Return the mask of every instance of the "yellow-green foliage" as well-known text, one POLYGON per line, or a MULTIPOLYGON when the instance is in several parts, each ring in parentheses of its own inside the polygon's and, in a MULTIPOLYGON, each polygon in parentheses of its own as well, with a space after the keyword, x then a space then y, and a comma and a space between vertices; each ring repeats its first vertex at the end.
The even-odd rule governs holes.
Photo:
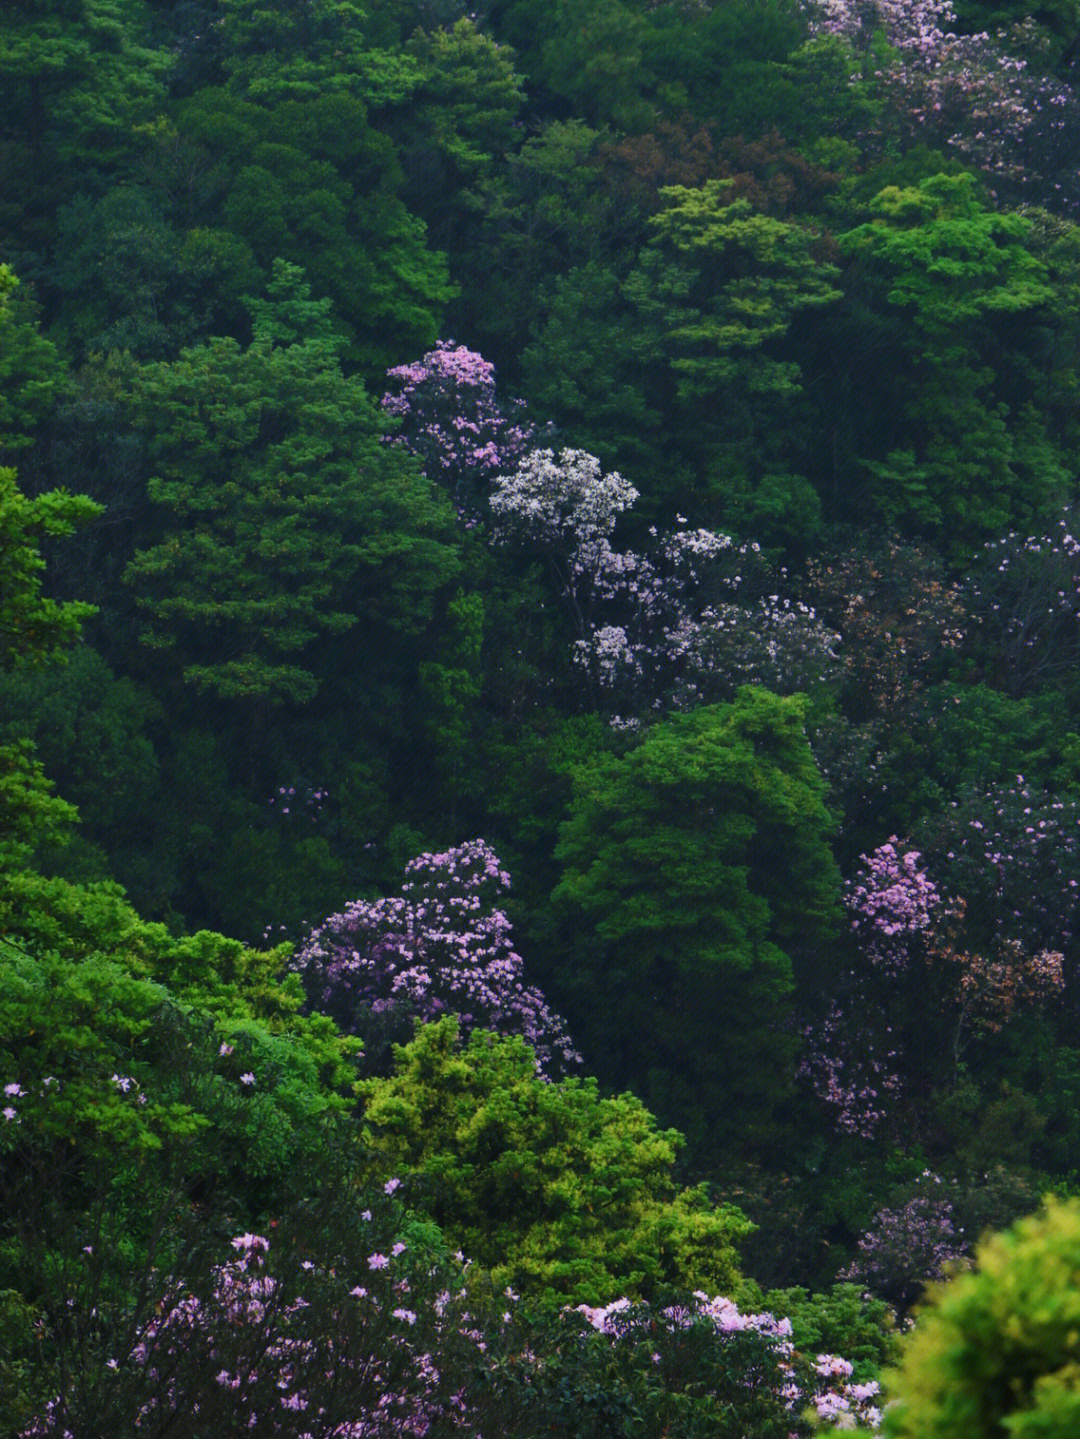
POLYGON ((886 1409, 885 1432, 889 1439, 1075 1439, 1080 1432, 1080 1202, 1049 1199, 1040 1213, 983 1242, 976 1251, 976 1268, 937 1288, 905 1345, 901 1365, 889 1386, 895 1402, 886 1409))
POLYGON ((459 1243, 469 1257, 492 1270, 495 1280, 552 1300, 603 1303, 621 1295, 638 1296, 657 1283, 677 1283, 729 1293, 738 1280, 734 1242, 751 1228, 738 1209, 712 1206, 702 1187, 678 1191, 671 1173, 681 1138, 675 1130, 661 1131, 649 1111, 630 1094, 604 1099, 593 1079, 546 1082, 537 1075, 532 1052, 523 1041, 480 1032, 459 1047, 457 1020, 449 1018, 420 1029, 413 1043, 397 1049, 397 1075, 363 1084, 366 1128, 388 1166, 424 1177, 430 1210, 450 1240, 459 1243))

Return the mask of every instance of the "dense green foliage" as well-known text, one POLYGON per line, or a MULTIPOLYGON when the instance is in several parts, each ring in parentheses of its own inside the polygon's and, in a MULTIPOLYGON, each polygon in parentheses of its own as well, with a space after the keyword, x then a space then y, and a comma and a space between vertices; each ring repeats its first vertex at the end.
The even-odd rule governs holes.
POLYGON ((531 1051, 520 1041, 477 1032, 458 1055, 456 1021, 447 1019, 421 1029, 412 1043, 398 1050, 395 1076, 363 1084, 366 1125, 376 1150, 394 1172, 420 1176, 428 1191, 427 1204, 450 1239, 492 1270, 495 1281, 547 1298, 596 1304, 624 1294, 636 1297, 664 1284, 728 1293, 737 1280, 734 1245, 747 1226, 737 1211, 713 1208, 703 1189, 677 1192, 671 1174, 680 1135, 657 1130, 654 1119, 632 1094, 602 1099, 593 1080, 567 1079, 553 1085, 537 1075, 531 1051))
MULTIPOLYGON (((394 1383, 445 1343, 447 1385, 430 1380, 432 1439, 469 1425, 536 1434, 765 1436, 803 1431, 818 1348, 847 1356, 865 1383, 891 1358, 887 1305, 913 1306, 986 1229, 1080 1184, 1080 17, 1074 0, 16 0, 0 7, 0 1435, 125 1432, 162 1404, 136 1354, 150 1316, 199 1293, 208 1314, 237 1233, 239 1272, 319 1294, 312 1354, 337 1324, 367 1365, 342 1279, 385 1257, 362 1240, 373 1221, 428 1307, 394 1383), (790 1311, 788 1337, 685 1288, 790 1311)), ((895 1433, 1065 1432, 1073 1397, 1068 1316, 1028 1292, 1070 1275, 1068 1206, 987 1250, 917 1326, 888 1423, 895 1433)), ((190 1344, 178 1400, 236 1426, 190 1344)), ((263 1372, 274 1423, 299 1425, 307 1395, 263 1372)), ((871 1402, 824 1360, 819 1414, 871 1402)))
POLYGON ((975 1272, 960 1275, 935 1291, 913 1334, 905 1342, 895 1385, 896 1403, 889 1409, 884 1432, 896 1439, 932 1439, 961 1432, 981 1437, 1004 1433, 1060 1439, 1075 1432, 1078 1415, 1076 1384, 1076 1311, 1078 1266, 1080 1262, 1080 1215, 1076 1202, 1050 1202, 1042 1212, 983 1242, 975 1252, 975 1272))

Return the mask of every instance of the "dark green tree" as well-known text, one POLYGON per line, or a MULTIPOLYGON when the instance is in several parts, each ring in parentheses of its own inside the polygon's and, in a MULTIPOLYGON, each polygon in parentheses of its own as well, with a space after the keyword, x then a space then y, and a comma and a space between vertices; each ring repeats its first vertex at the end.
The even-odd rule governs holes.
POLYGON ((0 225, 9 248, 42 259, 51 244, 54 209, 77 188, 92 188, 96 180, 110 175, 133 150, 132 126, 151 114, 163 97, 162 79, 169 57, 145 45, 146 7, 142 0, 16 0, 0 9, 0 225))
POLYGON ((175 105, 170 129, 146 131, 148 177, 161 150, 173 155, 171 180, 177 228, 224 233, 247 248, 268 275, 276 257, 304 266, 315 295, 331 297, 336 315, 349 327, 353 358, 364 362, 372 379, 392 363, 429 348, 436 338, 443 307, 455 293, 443 256, 428 247, 423 221, 409 211, 399 194, 404 179, 393 141, 374 127, 364 101, 346 88, 327 87, 269 97, 257 89, 205 88, 175 105))
MULTIPOLYGON (((577 772, 574 800, 556 851, 565 872, 553 898, 576 929, 592 936, 579 947, 578 963, 585 966, 602 1069, 642 1087, 647 1102, 665 1118, 689 1127, 691 1140, 729 1143, 750 1138, 785 1084, 790 1052, 779 1031, 794 984, 793 953, 827 940, 837 919, 839 876, 827 842, 832 823, 824 802, 825 787, 804 734, 805 705, 802 697, 783 698, 746 686, 732 704, 706 707, 657 723, 625 757, 602 756, 577 772)), ((559 1000, 573 1017, 573 1002, 559 1000)))
MULTIPOLYGON (((1026 245, 1031 224, 1021 215, 995 213, 981 201, 973 175, 935 175, 914 186, 884 188, 871 204, 872 220, 842 235, 839 245, 855 266, 847 281, 849 292, 867 299, 878 314, 903 318, 889 330, 892 351, 879 374, 885 392, 871 392, 864 410, 880 449, 864 451, 853 481, 863 487, 877 516, 908 531, 939 537, 962 554, 976 542, 1044 512, 1062 497, 1066 476, 1033 403, 1038 393, 1024 373, 1023 330, 1040 322, 1055 298, 1046 266, 1026 245), (895 438, 884 454, 881 435, 895 438), (891 402, 894 421, 881 424, 891 402)), ((871 352, 871 375, 882 357, 871 352)))
POLYGON ((226 698, 303 702, 320 686, 308 648, 322 635, 341 634, 359 621, 407 633, 426 623, 435 593, 457 568, 448 533, 452 516, 405 452, 385 444, 382 416, 359 380, 344 376, 339 362, 343 342, 331 329, 329 301, 312 301, 298 268, 279 262, 268 300, 251 302, 255 337, 246 349, 227 338, 185 351, 175 363, 143 367, 135 376, 131 399, 133 419, 146 430, 156 475, 149 483, 149 496, 163 511, 153 544, 135 554, 126 575, 147 618, 144 642, 177 653, 185 681, 226 698))
POLYGON ((472 19, 460 18, 452 29, 436 28, 429 33, 417 32, 408 43, 408 53, 421 65, 423 78, 408 105, 392 117, 391 126, 396 136, 407 181, 404 193, 411 209, 423 218, 435 244, 457 253, 477 243, 476 231, 481 205, 475 189, 518 144, 518 117, 526 100, 522 78, 515 71, 513 51, 479 30, 472 19))
POLYGON ((802 395, 802 370, 785 342, 796 316, 838 300, 837 269, 823 258, 811 230, 755 211, 748 200, 732 197, 730 182, 711 180, 699 188, 669 187, 662 192, 666 207, 649 221, 653 235, 624 287, 638 318, 632 346, 653 372, 649 381, 674 433, 684 436, 697 468, 695 499, 712 518, 753 536, 761 509, 767 516, 776 509, 776 486, 786 487, 789 531, 796 533, 816 521, 816 502, 805 480, 791 474, 790 419, 793 405, 802 395))
MULTIPOLYGON (((99 513, 99 507, 86 497, 55 490, 30 499, 17 487, 15 470, 0 467, 0 677, 17 667, 34 667, 59 654, 78 635, 81 625, 94 611, 92 606, 80 602, 60 603, 42 593, 42 573, 46 565, 40 553, 41 540, 64 536, 99 513)), ((58 836, 75 817, 73 808, 55 797, 29 742, 22 738, 0 747, 0 869, 21 868, 32 852, 36 842, 46 835, 58 836)), ((18 282, 6 265, 0 265, 0 374, 9 364, 9 352, 3 343, 13 332, 5 312, 18 282)))
POLYGON ((19 283, 9 266, 0 265, 0 453, 24 450, 33 443, 35 429, 49 414, 56 401, 63 375, 63 363, 55 345, 41 333, 35 300, 19 283))

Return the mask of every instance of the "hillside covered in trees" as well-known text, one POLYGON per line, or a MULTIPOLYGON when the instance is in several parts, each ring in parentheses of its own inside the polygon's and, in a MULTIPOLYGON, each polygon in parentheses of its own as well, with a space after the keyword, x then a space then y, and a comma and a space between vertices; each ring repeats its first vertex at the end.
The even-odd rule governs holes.
MULTIPOLYGON (((913 1333, 883 1418, 879 1378, 928 1283, 969 1264, 978 1237, 1062 1201, 984 1250, 988 1276, 1080 1263, 1080 1171, 1080 4, 1073 0, 497 0, 12 0, 0 16, 0 1439, 190 1436, 782 1439, 828 1424, 930 1439, 942 1345, 1011 1333, 980 1270, 913 1333)), ((988 1380, 1017 1434, 1068 1439, 1078 1431, 1067 1379, 1047 1381, 1027 1350, 988 1380)))

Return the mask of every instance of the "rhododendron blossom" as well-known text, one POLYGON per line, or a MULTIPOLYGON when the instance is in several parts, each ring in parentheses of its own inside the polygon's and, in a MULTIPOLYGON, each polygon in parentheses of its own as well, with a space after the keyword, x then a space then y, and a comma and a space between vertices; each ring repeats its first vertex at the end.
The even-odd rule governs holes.
POLYGON ((447 485, 461 513, 471 513, 477 497, 470 493, 472 479, 511 466, 527 451, 534 428, 520 416, 521 402, 514 402, 508 414, 496 399, 494 366, 475 351, 444 340, 417 362, 392 368, 386 374, 395 386, 382 397, 382 408, 401 421, 401 432, 392 440, 419 456, 430 478, 447 485))
POLYGON ((623 706, 686 708, 732 697, 742 683, 761 683, 781 695, 805 689, 834 664, 839 636, 822 624, 812 607, 780 592, 787 575, 767 564, 755 542, 737 544, 729 535, 700 528, 676 530, 657 537, 656 547, 647 553, 615 552, 604 539, 582 547, 574 562, 575 593, 589 598, 586 607, 592 617, 586 635, 576 642, 574 658, 623 706))
MULTIPOLYGON (((660 1326, 670 1330, 686 1329, 703 1322, 711 1324, 720 1343, 730 1343, 735 1335, 754 1334, 766 1342, 776 1363, 781 1386, 778 1392, 789 1411, 798 1412, 811 1405, 820 1419, 828 1419, 844 1428, 876 1429, 882 1415, 874 1401, 880 1390, 876 1382, 849 1383, 854 1368, 848 1360, 832 1354, 818 1354, 812 1364, 798 1363, 790 1320, 768 1312, 744 1314, 730 1298, 695 1291, 690 1302, 659 1309, 621 1298, 602 1306, 577 1305, 577 1309, 592 1327, 617 1343, 636 1338, 641 1331, 655 1334, 660 1326)), ((653 1363, 661 1363, 662 1356, 654 1354, 653 1363)))
POLYGON ((871 1227, 860 1237, 856 1257, 840 1274, 839 1278, 868 1284, 892 1302, 905 1305, 915 1299, 926 1283, 944 1278, 948 1266, 962 1259, 968 1248, 965 1238, 954 1226, 952 1204, 940 1194, 940 1178, 927 1170, 919 1182, 920 1191, 901 1206, 881 1209, 875 1214, 871 1227))
POLYGON ((864 873, 848 886, 846 901, 851 917, 852 930, 864 938, 867 955, 884 969, 896 971, 904 966, 908 957, 907 945, 913 938, 929 932, 934 912, 942 902, 936 887, 919 863, 921 856, 917 850, 900 851, 898 837, 894 835, 869 855, 860 856, 864 873))
POLYGON ((525 456, 512 474, 501 474, 494 479, 489 501, 499 531, 525 534, 533 540, 550 543, 564 540, 576 549, 610 538, 619 515, 633 505, 639 492, 616 471, 603 474, 599 459, 583 450, 563 449, 557 460, 552 449, 540 449, 525 456))
POLYGON ((1071 87, 1043 73, 1027 57, 1038 57, 1044 40, 1031 19, 996 33, 957 34, 957 16, 950 0, 815 0, 816 29, 846 39, 892 103, 894 121, 907 125, 909 142, 949 146, 999 184, 1005 183, 1040 204, 1077 200, 1074 163, 1077 99, 1071 87), (891 51, 883 56, 875 41, 882 36, 891 51), (1059 180, 1072 178, 1071 193, 1064 194, 1059 180))
POLYGON ((359 1001, 378 1013, 401 1005, 425 1022, 450 1012, 458 1015, 464 1031, 484 1027, 522 1036, 534 1050, 541 1073, 580 1062, 561 1019, 550 1009, 540 991, 523 983, 523 961, 513 948, 510 921, 492 899, 510 888, 510 878, 493 850, 479 839, 441 853, 424 853, 408 863, 400 896, 352 902, 313 931, 292 962, 304 977, 315 1004, 338 1012, 359 1001))

